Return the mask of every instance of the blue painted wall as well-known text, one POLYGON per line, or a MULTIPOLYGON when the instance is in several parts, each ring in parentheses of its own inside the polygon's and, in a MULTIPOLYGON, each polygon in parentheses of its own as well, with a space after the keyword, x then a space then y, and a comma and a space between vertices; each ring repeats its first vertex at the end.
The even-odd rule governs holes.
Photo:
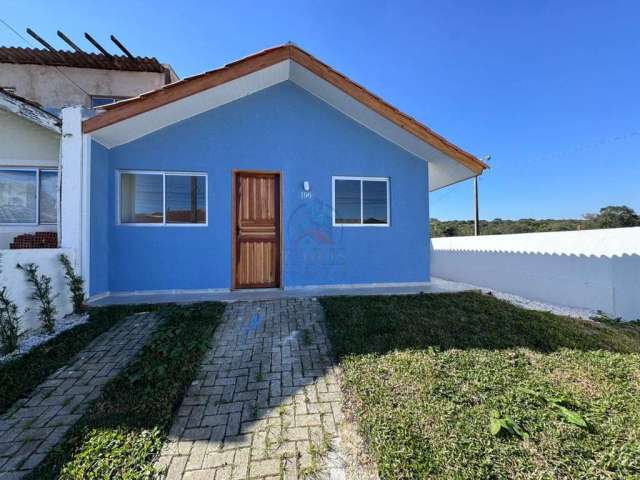
POLYGON ((111 150, 93 148, 92 184, 99 188, 92 195, 92 260, 91 293, 143 290, 227 288, 231 285, 231 200, 232 170, 237 169, 282 171, 283 182, 284 262, 283 281, 285 286, 364 283, 420 282, 429 280, 427 164, 377 135, 292 83, 284 82, 248 97, 173 125, 111 150), (115 224, 115 177, 118 169, 208 172, 208 227, 140 227, 115 224), (391 226, 344 228, 331 226, 331 175, 390 177, 391 226), (302 199, 302 183, 310 181, 312 195, 310 199, 302 199))
POLYGON ((109 291, 109 249, 111 226, 114 222, 110 221, 113 217, 109 213, 113 203, 109 181, 109 173, 111 169, 109 162, 109 150, 97 143, 92 141, 91 148, 91 185, 90 208, 91 221, 90 226, 90 246, 91 258, 89 287, 91 294, 109 291))

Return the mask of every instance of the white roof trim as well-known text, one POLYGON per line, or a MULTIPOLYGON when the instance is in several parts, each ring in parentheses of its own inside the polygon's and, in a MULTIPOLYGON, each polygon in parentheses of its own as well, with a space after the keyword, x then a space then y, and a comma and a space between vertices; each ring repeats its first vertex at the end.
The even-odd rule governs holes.
POLYGON ((170 125, 229 103, 257 92, 287 80, 289 76, 289 59, 210 89, 195 94, 112 124, 90 133, 93 138, 107 148, 112 148, 129 142, 170 125))
POLYGON ((107 148, 112 148, 129 142, 170 125, 252 94, 279 83, 290 80, 313 95, 322 100, 362 125, 414 155, 428 162, 429 166, 429 187, 430 191, 473 177, 476 173, 417 137, 403 129, 304 67, 292 60, 285 60, 276 64, 204 91, 104 127, 91 133, 92 137, 107 148))
POLYGON ((54 115, 18 98, 0 91, 0 110, 6 111, 14 114, 35 124, 58 134, 61 134, 60 119, 54 115))
POLYGON ((386 139, 414 155, 428 162, 429 166, 429 190, 431 191, 465 179, 470 178, 476 175, 473 171, 465 167, 455 160, 366 106, 354 98, 296 62, 291 62, 291 69, 290 80, 343 113, 347 116, 386 139))

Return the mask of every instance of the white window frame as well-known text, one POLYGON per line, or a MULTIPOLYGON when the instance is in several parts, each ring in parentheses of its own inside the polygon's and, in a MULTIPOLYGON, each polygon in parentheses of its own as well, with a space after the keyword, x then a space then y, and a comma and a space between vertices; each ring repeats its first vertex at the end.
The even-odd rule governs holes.
POLYGON ((360 228, 365 227, 390 227, 390 198, 389 177, 375 177, 353 176, 332 176, 332 223, 333 227, 356 227, 360 228), (336 180, 351 180, 360 181, 360 223, 336 223, 335 208, 335 186, 336 180), (384 181, 386 185, 387 207, 386 211, 387 215, 387 222, 384 224, 367 224, 363 223, 363 181, 384 181))
POLYGON ((187 227, 207 227, 209 218, 208 189, 208 174, 204 172, 163 171, 147 170, 116 170, 116 225, 127 227, 178 227, 182 228, 187 227), (121 197, 120 193, 121 187, 121 174, 158 175, 162 175, 163 194, 162 199, 163 223, 129 223, 121 222, 121 212, 120 205, 121 197), (166 223, 166 175, 173 176, 200 176, 205 178, 205 223, 166 223))
MULTIPOLYGON (((0 226, 24 226, 26 227, 44 225, 57 225, 59 221, 42 223, 40 221, 40 174, 42 171, 49 172, 55 172, 58 176, 58 184, 57 191, 59 194, 60 177, 60 173, 58 168, 48 167, 15 167, 6 166, 0 167, 0 172, 7 171, 21 171, 36 172, 36 222, 24 222, 10 223, 0 222, 0 226)), ((56 195, 56 204, 57 216, 59 219, 59 195, 56 195)))

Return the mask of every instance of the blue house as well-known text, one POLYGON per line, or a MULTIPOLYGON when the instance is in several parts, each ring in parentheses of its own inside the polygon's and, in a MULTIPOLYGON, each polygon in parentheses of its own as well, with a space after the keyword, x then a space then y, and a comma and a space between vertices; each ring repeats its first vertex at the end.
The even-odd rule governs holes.
POLYGON ((89 262, 84 270, 91 296, 123 293, 222 292, 234 289, 277 288, 421 285, 429 282, 429 192, 480 174, 487 165, 299 48, 290 43, 261 52, 212 71, 193 76, 142 95, 102 107, 103 112, 82 122, 83 160, 87 174, 88 224, 83 240, 83 256, 89 262))

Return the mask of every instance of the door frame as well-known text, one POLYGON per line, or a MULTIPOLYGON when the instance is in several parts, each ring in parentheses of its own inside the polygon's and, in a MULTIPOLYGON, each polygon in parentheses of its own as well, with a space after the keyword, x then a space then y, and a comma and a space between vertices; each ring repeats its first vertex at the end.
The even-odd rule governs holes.
POLYGON ((237 255, 237 177, 242 174, 251 175, 272 175, 277 176, 278 194, 278 224, 276 228, 278 247, 277 253, 278 257, 277 261, 278 271, 276 276, 277 284, 275 288, 282 289, 284 284, 284 271, 283 267, 284 263, 284 256, 283 223, 282 219, 283 207, 283 176, 281 171, 265 170, 257 170, 233 169, 231 178, 232 186, 231 190, 232 194, 231 203, 231 236, 232 250, 231 273, 231 286, 230 290, 249 290, 246 288, 238 287, 236 275, 237 255))

